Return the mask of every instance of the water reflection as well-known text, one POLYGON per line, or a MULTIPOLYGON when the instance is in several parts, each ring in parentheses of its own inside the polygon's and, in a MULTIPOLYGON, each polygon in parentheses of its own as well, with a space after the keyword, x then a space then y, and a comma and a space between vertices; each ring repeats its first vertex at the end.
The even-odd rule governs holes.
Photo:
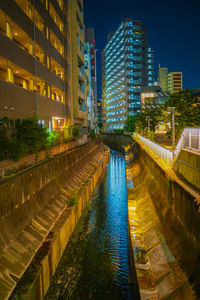
POLYGON ((58 287, 50 288, 47 299, 72 299, 76 300, 93 299, 107 299, 111 300, 126 299, 133 299, 132 290, 129 284, 130 275, 129 262, 128 228, 127 217, 127 203, 126 184, 125 163, 124 156, 120 153, 116 151, 112 151, 110 161, 107 172, 100 186, 88 219, 84 225, 84 236, 79 238, 78 242, 72 243, 65 252, 63 258, 65 262, 61 262, 62 267, 59 268, 61 274, 68 274, 68 279, 63 279, 66 276, 57 274, 55 280, 62 279, 62 287, 58 287), (69 278, 73 272, 73 281, 69 278), (57 298, 54 298, 56 294, 57 298))

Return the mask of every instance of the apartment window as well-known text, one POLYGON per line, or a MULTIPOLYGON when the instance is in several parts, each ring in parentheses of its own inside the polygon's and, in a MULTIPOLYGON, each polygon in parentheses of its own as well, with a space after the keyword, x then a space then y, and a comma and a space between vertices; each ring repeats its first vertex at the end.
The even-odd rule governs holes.
POLYGON ((29 79, 29 88, 30 90, 34 90, 34 83, 33 79, 29 79))
POLYGON ((48 55, 47 57, 47 67, 49 70, 50 66, 50 60, 48 55))
POLYGON ((39 16, 38 17, 38 26, 40 30, 44 33, 44 23, 43 19, 39 16))
POLYGON ((46 38, 49 39, 49 30, 47 26, 46 29, 46 38))
POLYGON ((28 50, 29 54, 33 55, 33 43, 29 41, 28 46, 28 50))
POLYGON ((13 36, 12 33, 12 27, 7 21, 6 26, 6 31, 7 35, 11 40, 13 36))
POLYGON ((12 70, 9 66, 8 68, 8 81, 14 83, 13 68, 12 70))
POLYGON ((32 20, 33 16, 33 14, 32 7, 29 3, 27 9, 27 14, 30 19, 32 20))
POLYGON ((52 87, 48 86, 48 98, 51 98, 51 88, 52 87))

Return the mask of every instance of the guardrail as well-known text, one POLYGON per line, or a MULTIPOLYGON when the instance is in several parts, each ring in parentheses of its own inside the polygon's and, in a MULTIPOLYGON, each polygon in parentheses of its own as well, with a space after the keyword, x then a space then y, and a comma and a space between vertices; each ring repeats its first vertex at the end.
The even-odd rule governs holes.
POLYGON ((156 154, 166 162, 171 165, 173 164, 173 163, 177 158, 179 154, 182 149, 191 150, 198 153, 200 152, 200 128, 185 128, 182 133, 178 143, 174 152, 171 151, 163 147, 136 133, 133 135, 139 137, 142 142, 147 146, 156 154))
POLYGON ((157 144, 142 136, 138 134, 134 133, 134 137, 135 136, 139 137, 142 142, 147 146, 156 154, 166 162, 171 165, 173 164, 173 160, 174 154, 173 152, 157 144))

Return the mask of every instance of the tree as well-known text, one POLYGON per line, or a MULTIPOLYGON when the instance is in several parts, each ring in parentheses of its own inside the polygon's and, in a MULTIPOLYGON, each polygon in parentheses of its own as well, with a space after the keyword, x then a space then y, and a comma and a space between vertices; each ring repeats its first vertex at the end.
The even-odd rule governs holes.
MULTIPOLYGON (((199 97, 197 91, 194 89, 190 90, 188 89, 184 89, 186 90, 176 93, 172 94, 167 101, 166 101, 164 106, 167 111, 167 107, 175 107, 175 124, 176 134, 180 135, 181 131, 186 127, 196 127, 200 126, 200 104, 198 98, 199 97)), ((168 116, 168 121, 171 121, 171 115, 168 116)))
POLYGON ((128 117, 126 121, 125 128, 126 131, 130 132, 134 132, 135 130, 136 117, 134 116, 128 116, 128 117))
POLYGON ((144 133, 144 132, 148 127, 148 117, 150 121, 150 131, 155 132, 155 128, 156 126, 162 119, 163 112, 161 107, 154 107, 150 108, 146 108, 136 116, 136 127, 137 131, 144 133))

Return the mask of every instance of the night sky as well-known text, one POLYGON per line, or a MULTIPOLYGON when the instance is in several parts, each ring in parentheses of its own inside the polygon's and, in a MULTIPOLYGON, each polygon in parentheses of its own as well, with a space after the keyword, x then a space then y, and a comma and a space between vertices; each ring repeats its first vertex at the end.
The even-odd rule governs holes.
POLYGON ((157 76, 158 62, 163 67, 168 67, 168 71, 179 71, 183 72, 183 88, 200 88, 200 0, 120 0, 84 0, 84 21, 86 27, 93 27, 95 30, 95 37, 97 53, 97 70, 98 92, 98 98, 101 98, 101 51, 104 47, 107 41, 107 35, 109 31, 115 31, 124 17, 131 17, 135 20, 140 20, 144 23, 147 33, 148 42, 149 46, 153 48, 155 56, 155 78, 157 81, 157 76))

